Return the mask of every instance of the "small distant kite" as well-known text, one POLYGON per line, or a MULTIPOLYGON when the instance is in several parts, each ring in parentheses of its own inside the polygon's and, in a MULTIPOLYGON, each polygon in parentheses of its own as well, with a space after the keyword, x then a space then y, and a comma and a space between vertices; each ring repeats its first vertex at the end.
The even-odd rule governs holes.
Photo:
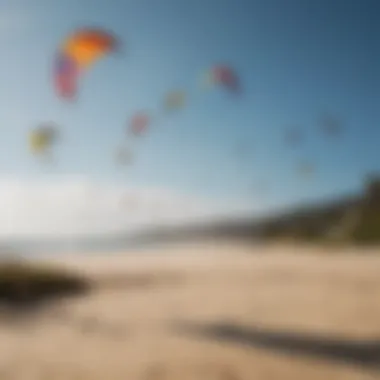
POLYGON ((57 142, 59 134, 58 131, 58 127, 51 123, 46 123, 48 124, 43 124, 32 130, 29 134, 29 147, 32 154, 39 156, 43 156, 48 157, 50 152, 50 148, 57 142))
POLYGON ((84 28, 76 31, 65 40, 60 47, 56 56, 53 70, 54 82, 58 96, 65 99, 73 99, 76 94, 78 81, 79 77, 92 65, 107 54, 116 50, 119 44, 115 36, 103 30, 96 28, 84 28))
POLYGON ((186 100, 186 95, 184 91, 176 90, 178 91, 173 91, 167 94, 165 98, 164 105, 165 110, 168 111, 174 111, 183 108, 185 104, 186 100))
POLYGON ((139 112, 134 115, 130 121, 128 128, 130 133, 135 136, 139 136, 145 133, 149 125, 150 121, 150 116, 145 112, 139 112))
POLYGON ((231 67, 224 65, 216 65, 208 71, 203 79, 203 84, 209 86, 213 86, 217 85, 223 87, 228 90, 235 93, 241 93, 241 88, 240 84, 239 79, 236 73, 231 67))
POLYGON ((335 137, 340 135, 342 131, 342 124, 340 120, 332 115, 329 114, 324 116, 321 120, 321 125, 322 131, 326 134, 324 135, 331 136, 329 137, 336 136, 335 137))

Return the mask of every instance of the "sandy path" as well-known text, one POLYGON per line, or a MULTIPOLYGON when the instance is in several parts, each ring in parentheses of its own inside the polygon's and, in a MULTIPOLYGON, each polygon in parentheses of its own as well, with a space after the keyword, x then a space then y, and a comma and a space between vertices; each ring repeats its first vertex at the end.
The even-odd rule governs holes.
MULTIPOLYGON (((356 252, 338 252, 330 256, 314 248, 268 247, 248 248, 242 244, 210 244, 171 247, 162 252, 152 251, 137 255, 107 255, 80 259, 69 255, 59 260, 98 279, 101 285, 99 291, 83 298, 69 301, 53 314, 49 312, 22 326, 0 325, 0 379, 108 379, 160 379, 235 380, 271 379, 312 380, 345 379, 349 380, 380 379, 380 371, 374 369, 376 353, 371 349, 355 346, 355 340, 380 340, 380 255, 356 252), (138 283, 133 286, 110 281, 116 278, 120 279, 129 274, 146 278, 154 276, 155 281, 138 283), (324 346, 318 350, 317 337, 342 339, 332 349, 324 346), (217 340, 219 323, 228 323, 231 327, 222 340, 217 340)), ((377 356, 380 365, 380 347, 377 356)))

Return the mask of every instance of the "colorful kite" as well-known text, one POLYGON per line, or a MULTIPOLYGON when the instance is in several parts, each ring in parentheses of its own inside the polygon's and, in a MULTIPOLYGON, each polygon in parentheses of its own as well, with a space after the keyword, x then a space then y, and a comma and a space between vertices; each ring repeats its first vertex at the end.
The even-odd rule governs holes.
POLYGON ((115 51, 118 46, 118 42, 115 37, 108 32, 98 29, 86 29, 79 29, 66 39, 60 47, 55 60, 53 76, 56 90, 59 96, 65 99, 72 99, 76 94, 79 77, 93 64, 108 53, 115 51))
POLYGON ((58 138, 58 129, 54 124, 50 123, 51 124, 43 124, 32 130, 29 135, 29 147, 32 153, 36 155, 47 155, 49 152, 49 148, 53 146, 57 142, 58 138))
POLYGON ((218 85, 223 87, 232 92, 237 93, 241 91, 241 89, 238 77, 234 70, 228 66, 224 65, 218 65, 211 68, 211 70, 206 73, 204 80, 204 84, 209 85, 218 85))
POLYGON ((148 114, 144 112, 137 112, 132 118, 129 124, 129 131, 135 136, 139 136, 143 134, 146 130, 147 129, 150 122, 150 118, 148 114))

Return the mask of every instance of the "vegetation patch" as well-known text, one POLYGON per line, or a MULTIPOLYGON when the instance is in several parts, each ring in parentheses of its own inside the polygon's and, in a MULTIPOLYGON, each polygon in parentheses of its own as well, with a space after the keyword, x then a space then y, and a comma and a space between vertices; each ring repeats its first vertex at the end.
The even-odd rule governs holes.
POLYGON ((64 269, 51 266, 24 262, 4 262, 0 264, 0 306, 19 308, 30 307, 43 304, 48 301, 56 300, 64 297, 77 295, 85 293, 90 289, 90 282, 82 276, 64 269))

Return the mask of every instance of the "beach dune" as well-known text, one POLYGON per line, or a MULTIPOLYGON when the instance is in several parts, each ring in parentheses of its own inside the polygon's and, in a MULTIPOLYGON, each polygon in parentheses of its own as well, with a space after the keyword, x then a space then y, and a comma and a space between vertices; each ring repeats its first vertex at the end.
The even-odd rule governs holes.
POLYGON ((0 322, 0 379, 66 379, 95 380, 99 379, 238 380, 270 379, 309 380, 359 380, 380 378, 380 257, 376 249, 336 249, 283 245, 248 245, 231 242, 210 242, 167 246, 136 253, 85 255, 70 254, 43 260, 61 264, 81 272, 93 280, 95 287, 91 293, 62 301, 16 323, 0 322))

